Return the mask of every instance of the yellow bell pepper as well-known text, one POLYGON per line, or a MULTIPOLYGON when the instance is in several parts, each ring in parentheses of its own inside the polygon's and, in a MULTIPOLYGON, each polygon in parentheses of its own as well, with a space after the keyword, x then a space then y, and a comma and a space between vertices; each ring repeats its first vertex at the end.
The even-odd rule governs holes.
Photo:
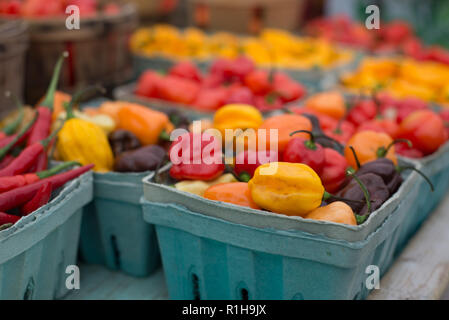
POLYGON ((210 181, 192 180, 186 180, 179 182, 174 185, 176 189, 182 191, 198 195, 203 196, 205 191, 210 187, 219 184, 224 183, 228 183, 237 182, 236 178, 231 174, 227 173, 214 180, 210 181))
POLYGON ((242 129, 242 130, 251 128, 252 129, 257 129, 263 122, 263 117, 259 110, 252 106, 244 104, 229 104, 224 106, 217 111, 214 116, 213 123, 213 127, 221 132, 222 136, 225 137, 225 129, 242 129))
POLYGON ((262 208, 269 210, 273 212, 293 216, 304 216, 321 205, 323 196, 325 191, 321 181, 315 171, 305 164, 295 163, 277 162, 279 163, 269 163, 259 166, 256 170, 253 177, 249 182, 249 186, 254 202, 262 208), (275 171, 270 175, 266 171, 270 165, 274 165, 275 171))

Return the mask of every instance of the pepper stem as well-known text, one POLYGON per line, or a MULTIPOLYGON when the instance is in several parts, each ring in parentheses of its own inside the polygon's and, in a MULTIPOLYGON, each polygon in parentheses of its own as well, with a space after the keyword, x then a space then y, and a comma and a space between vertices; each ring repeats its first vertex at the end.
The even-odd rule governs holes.
POLYGON ((14 120, 14 121, 9 124, 2 129, 3 133, 4 133, 8 136, 12 134, 16 131, 20 124, 23 120, 24 116, 24 110, 23 105, 19 100, 17 96, 9 91, 5 92, 6 97, 11 97, 16 105, 17 109, 19 110, 19 114, 18 115, 14 120))
POLYGON ((54 97, 58 82, 60 73, 64 59, 69 55, 67 51, 64 51, 63 53, 58 60, 54 69, 51 81, 49 86, 45 97, 43 101, 40 105, 48 108, 52 111, 53 111, 54 99, 54 97))
POLYGON ((43 171, 37 172, 36 175, 40 178, 38 179, 43 179, 54 175, 72 166, 79 165, 80 165, 80 163, 75 161, 71 161, 69 162, 65 162, 54 167, 50 169, 43 171))
POLYGON ((350 149, 353 154, 355 161, 356 161, 357 169, 360 169, 361 165, 355 150, 353 146, 349 146, 350 149))
POLYGON ((396 144, 399 143, 407 143, 407 145, 411 148, 413 145, 411 141, 407 139, 394 139, 386 148, 384 147, 379 147, 377 151, 377 156, 378 158, 382 158, 386 156, 391 148, 392 147, 396 144))
POLYGON ((43 140, 40 141, 40 142, 45 149, 49 144, 55 137, 57 135, 64 125, 64 123, 62 123, 59 128, 53 131, 48 137, 43 140))
POLYGON ((434 187, 433 183, 432 183, 427 175, 426 175, 420 170, 412 166, 400 166, 402 167, 397 167, 397 171, 400 172, 401 172, 404 170, 412 170, 416 172, 423 177, 426 182, 428 183, 430 188, 433 193, 434 191, 434 187))
POLYGON ((251 175, 248 173, 244 171, 240 173, 239 177, 239 181, 245 182, 249 182, 251 179, 251 175))
POLYGON ((4 147, 0 149, 0 161, 4 158, 15 145, 28 131, 34 124, 38 116, 37 112, 32 120, 15 136, 13 140, 4 147))
POLYGON ((350 176, 357 182, 362 190, 363 191, 367 206, 368 212, 369 215, 371 212, 371 204, 370 195, 368 190, 364 184, 352 171, 348 170, 347 173, 350 176))

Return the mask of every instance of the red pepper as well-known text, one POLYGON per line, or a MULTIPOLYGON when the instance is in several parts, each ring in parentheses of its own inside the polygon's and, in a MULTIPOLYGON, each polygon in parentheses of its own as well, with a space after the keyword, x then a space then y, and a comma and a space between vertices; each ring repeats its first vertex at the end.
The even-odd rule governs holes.
POLYGON ((170 159, 173 164, 170 170, 170 176, 178 180, 212 180, 218 177, 224 172, 225 166, 222 160, 221 143, 216 137, 204 133, 202 134, 186 133, 178 137, 171 146, 169 151, 170 159))
POLYGON ((399 143, 395 145, 395 152, 400 155, 405 157, 412 158, 420 158, 424 157, 424 153, 416 148, 412 147, 411 147, 406 143, 399 143))
POLYGON ((17 222, 21 217, 14 215, 2 212, 0 212, 0 226, 2 226, 6 224, 13 224, 17 222))
POLYGON ((276 162, 280 160, 278 153, 272 150, 261 151, 257 151, 249 150, 240 153, 236 156, 234 170, 240 181, 247 182, 253 177, 255 171, 260 165, 271 162, 276 162))
POLYGON ((192 80, 199 83, 202 79, 201 73, 197 67, 192 62, 188 61, 183 61, 176 64, 172 67, 170 69, 168 73, 170 75, 192 80))
MULTIPOLYGON (((328 128, 323 130, 326 135, 334 139, 343 144, 347 143, 352 136, 355 132, 355 127, 351 122, 343 120, 339 120, 341 121, 335 122, 328 128)), ((320 120, 320 125, 321 123, 321 118, 320 120)))
POLYGON ((221 87, 216 88, 205 88, 201 89, 198 95, 195 100, 192 104, 197 109, 205 111, 214 111, 216 110, 225 104, 225 100, 228 94, 228 89, 221 87))
POLYGON ((269 72, 264 70, 254 70, 247 75, 244 80, 244 83, 254 94, 259 95, 265 95, 271 92, 272 90, 272 82, 269 76, 269 72))
POLYGON ((277 93, 273 92, 264 96, 260 96, 256 95, 254 99, 254 105, 259 111, 263 112, 281 109, 283 107, 283 103, 282 100, 277 93))
POLYGON ((196 98, 199 92, 200 87, 198 83, 194 81, 174 76, 167 76, 157 84, 157 92, 159 97, 165 100, 186 104, 191 104, 196 98))
POLYGON ((47 181, 47 182, 42 185, 31 200, 22 206, 21 211, 22 215, 25 216, 33 212, 41 207, 46 204, 47 204, 50 199, 52 191, 52 183, 47 181))
POLYGON ((347 116, 347 120, 356 126, 360 125, 367 121, 371 120, 375 118, 377 113, 377 108, 376 104, 373 100, 369 99, 363 99, 355 104, 350 110, 347 116))
POLYGON ((298 163, 302 163, 310 166, 319 176, 322 171, 325 161, 324 148, 319 144, 315 143, 315 138, 313 134, 309 131, 304 130, 300 130, 292 133, 292 135, 298 132, 307 132, 310 136, 309 140, 302 138, 294 138, 289 141, 284 151, 283 156, 283 161, 287 162, 298 163))
POLYGON ((357 128, 357 132, 363 131, 365 130, 369 130, 377 132, 382 132, 386 133, 395 140, 396 137, 399 129, 399 125, 395 121, 387 119, 375 119, 369 121, 362 124, 357 128))
POLYGON ((35 173, 31 173, 20 175, 11 176, 5 177, 0 177, 0 193, 4 192, 33 183, 46 178, 54 175, 66 169, 71 166, 76 165, 78 162, 65 162, 52 168, 51 169, 35 173))
POLYGON ((229 90, 229 94, 225 102, 225 104, 241 103, 242 104, 254 105, 254 96, 250 89, 249 89, 245 87, 235 87, 237 88, 232 88, 229 90))
POLYGON ((9 154, 5 156, 0 162, 0 170, 4 168, 10 164, 15 158, 13 155, 9 154))
POLYGON ((62 186, 69 181, 74 179, 88 171, 95 166, 91 164, 55 175, 25 186, 13 189, 9 191, 0 194, 0 211, 7 211, 14 208, 18 207, 32 199, 37 191, 41 188, 41 186, 47 182, 52 182, 52 190, 56 190, 58 188, 62 186))
POLYGON ((273 83, 273 91, 277 93, 283 102, 291 102, 298 99, 302 98, 306 93, 306 89, 300 84, 293 80, 285 74, 277 72, 279 73, 275 73, 273 83))
POLYGON ((46 148, 47 146, 58 132, 59 131, 55 131, 45 139, 41 141, 28 146, 7 166, 0 170, 0 177, 13 176, 24 173, 34 164, 38 161, 41 154, 46 152, 46 148))
POLYGON ((137 87, 135 93, 138 95, 146 97, 151 97, 156 98, 157 96, 157 86, 158 82, 160 82, 162 78, 160 74, 151 70, 147 71, 145 71, 139 78, 137 85, 137 87))
POLYGON ((36 121, 37 117, 36 115, 18 134, 5 138, 6 139, 12 138, 6 145, 0 148, 0 161, 9 153, 12 148, 20 143, 20 141, 23 141, 24 137, 27 136, 30 130, 36 121))
POLYGON ((337 192, 343 184, 346 178, 346 173, 348 166, 348 164, 344 156, 339 153, 333 149, 328 148, 324 148, 325 162, 320 177, 324 187, 327 192, 332 193, 337 192))

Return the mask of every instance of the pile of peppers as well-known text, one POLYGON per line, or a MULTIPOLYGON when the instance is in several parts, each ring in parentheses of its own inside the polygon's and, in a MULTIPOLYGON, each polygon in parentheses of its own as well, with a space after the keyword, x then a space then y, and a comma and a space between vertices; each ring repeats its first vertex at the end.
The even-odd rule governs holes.
POLYGON ((36 106, 33 118, 29 120, 24 120, 24 108, 16 98, 12 96, 18 106, 17 116, 4 126, 0 135, 0 230, 8 228, 25 216, 33 212, 49 202, 53 191, 61 187, 69 181, 90 170, 95 165, 87 163, 83 166, 71 170, 67 170, 80 164, 75 161, 65 162, 48 169, 48 155, 51 151, 55 138, 59 131, 57 130, 51 133, 52 112, 59 75, 65 56, 61 56, 56 65, 51 82, 44 100, 36 106))
MULTIPOLYGON (((215 136, 205 132, 191 132, 179 137, 170 148, 171 169, 169 174, 178 182, 173 186, 181 191, 189 192, 208 199, 286 215, 353 225, 361 224, 377 209, 381 207, 399 188, 403 181, 401 174, 402 170, 417 170, 413 167, 399 166, 396 154, 400 151, 402 155, 420 157, 433 153, 448 139, 442 115, 426 106, 418 108, 414 99, 396 102, 400 105, 383 103, 388 97, 379 95, 368 97, 346 97, 336 90, 317 94, 307 99, 302 106, 285 109, 283 113, 264 118, 255 107, 243 104, 232 104, 224 106, 217 111, 211 124, 221 135, 215 136), (194 154, 204 155, 206 150, 214 150, 208 155, 221 163, 202 158, 193 163, 194 154), (223 138, 227 129, 240 130, 244 133, 231 138, 223 138), (250 130, 267 129, 263 135, 251 136, 250 130), (245 149, 239 152, 236 146, 239 141, 244 143, 245 149), (234 157, 231 161, 227 158, 230 148, 234 157), (270 129, 276 129, 277 136, 270 136, 270 129), (192 143, 196 137, 201 143, 192 143), (266 141, 261 145, 258 140, 266 141), (191 161, 179 161, 186 158, 191 161)), ((433 191, 433 186, 426 176, 418 171, 429 184, 433 191)))

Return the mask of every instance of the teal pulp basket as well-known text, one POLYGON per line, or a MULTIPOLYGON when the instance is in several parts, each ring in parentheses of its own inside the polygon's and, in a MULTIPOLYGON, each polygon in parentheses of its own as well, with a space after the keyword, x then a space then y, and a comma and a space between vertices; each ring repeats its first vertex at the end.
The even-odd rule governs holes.
POLYGON ((92 182, 92 173, 89 172, 66 184, 51 201, 28 216, 24 217, 11 227, 0 232, 0 300, 13 299, 51 299, 63 297, 69 290, 66 286, 66 280, 69 275, 66 271, 67 266, 76 265, 78 245, 82 213, 82 207, 91 201, 93 193, 92 182))
POLYGON ((143 194, 142 180, 150 172, 138 173, 120 173, 116 172, 100 173, 94 172, 94 200, 84 210, 81 231, 80 249, 82 259, 87 263, 103 265, 114 270, 120 270, 127 274, 138 277, 148 275, 160 265, 159 251, 154 226, 144 223, 140 199, 143 194))
POLYGON ((408 174, 399 190, 362 225, 353 226, 286 216, 210 200, 182 192, 170 187, 152 182, 153 175, 144 179, 144 220, 155 225, 160 246, 163 266, 170 297, 177 299, 364 299, 371 289, 365 284, 370 274, 368 267, 372 265, 377 266, 381 276, 386 272, 400 250, 400 241, 409 233, 407 220, 414 220, 419 214, 415 205, 419 190, 417 173, 408 174))

